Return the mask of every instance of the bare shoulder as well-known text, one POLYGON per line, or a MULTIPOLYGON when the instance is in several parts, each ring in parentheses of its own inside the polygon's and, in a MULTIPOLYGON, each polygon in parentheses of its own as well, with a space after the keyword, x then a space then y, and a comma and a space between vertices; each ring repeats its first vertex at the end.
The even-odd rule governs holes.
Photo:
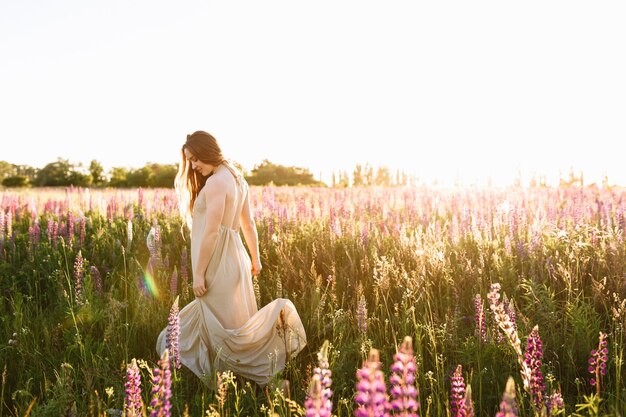
POLYGON ((218 175, 216 174, 209 177, 206 182, 204 186, 204 190, 205 198, 209 199, 213 199, 217 197, 222 197, 227 194, 229 185, 227 179, 222 175, 218 175))

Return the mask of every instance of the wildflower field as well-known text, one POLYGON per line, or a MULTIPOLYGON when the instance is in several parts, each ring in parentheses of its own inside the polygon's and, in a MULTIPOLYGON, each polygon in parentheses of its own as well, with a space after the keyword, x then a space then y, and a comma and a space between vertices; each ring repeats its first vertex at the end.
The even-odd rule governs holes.
POLYGON ((185 367, 176 367, 176 341, 162 359, 156 356, 156 336, 169 323, 175 340, 177 310, 192 300, 188 230, 179 218, 173 190, 113 190, 65 189, 0 191, 0 369, 2 376, 0 416, 218 415, 307 416, 456 416, 625 415, 626 409, 624 358, 626 311, 626 191, 619 189, 575 188, 439 189, 427 188, 296 188, 250 187, 264 269, 254 283, 260 307, 279 296, 293 300, 307 332, 308 346, 263 390, 227 371, 206 377, 217 389, 211 390, 185 367))

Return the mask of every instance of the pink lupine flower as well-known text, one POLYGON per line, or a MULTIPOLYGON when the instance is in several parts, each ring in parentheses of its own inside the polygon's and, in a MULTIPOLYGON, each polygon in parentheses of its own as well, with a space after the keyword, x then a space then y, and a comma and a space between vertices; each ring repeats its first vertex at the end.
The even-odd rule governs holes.
POLYGON ((180 358, 179 344, 180 326, 179 308, 178 303, 179 299, 177 296, 171 308, 169 316, 166 337, 166 346, 169 352, 171 352, 171 359, 175 368, 179 370, 182 366, 180 358))
POLYGON ((375 349, 371 349, 368 359, 364 361, 363 367, 357 371, 357 377, 355 402, 358 408, 355 411, 355 417, 385 417, 389 416, 388 411, 389 406, 388 401, 387 390, 379 358, 379 352, 375 349))
POLYGON ((165 349, 158 363, 159 366, 153 370, 152 389, 152 400, 150 404, 151 410, 150 417, 171 417, 171 406, 170 399, 172 395, 171 390, 171 377, 169 351, 165 349))
POLYGON ((451 416, 455 417, 460 409, 462 405, 465 394, 465 385, 464 378, 462 374, 462 365, 459 364, 453 374, 451 384, 451 397, 450 401, 451 409, 451 416))
POLYGON ((325 341, 318 353, 318 367, 314 368, 314 373, 312 377, 310 390, 304 403, 307 417, 330 417, 332 409, 332 402, 331 397, 333 393, 331 389, 332 381, 331 377, 332 373, 329 368, 328 358, 329 342, 325 341))
POLYGON ((125 412, 127 417, 140 417, 142 413, 143 404, 141 396, 141 379, 140 372, 135 359, 133 358, 130 364, 127 365, 127 379, 125 385, 125 412))
POLYGON ((176 268, 175 267, 171 275, 170 282, 170 290, 173 295, 177 293, 178 285, 178 273, 176 268))
POLYGON ((496 417, 517 417, 516 393, 515 388, 515 384, 513 378, 509 376, 499 409, 498 413, 496 413, 496 417))
POLYGON ((608 351, 607 334, 600 331, 598 345, 597 349, 593 349, 591 352, 591 356, 589 360, 589 366, 588 371, 592 376, 590 379, 590 384, 596 387, 596 392, 599 397, 601 389, 601 378, 607 373, 608 351))
POLYGON ((459 410, 456 417, 474 417, 474 410, 472 401, 471 396, 471 385, 468 384, 466 388, 465 394, 459 410))
POLYGON ((484 344, 487 340, 487 330, 486 317, 483 302, 480 294, 476 294, 474 301, 475 312, 476 334, 480 341, 484 344))
POLYGON ((75 289, 74 296, 76 304, 82 305, 84 301, 84 279, 83 258, 80 249, 79 252, 76 256, 74 266, 74 281, 75 289))
POLYGON ((95 265, 91 265, 90 270, 90 275, 94 285, 95 291, 98 296, 102 296, 103 294, 103 285, 101 275, 99 271, 95 265))
POLYGON ((540 368, 542 364, 542 359, 543 355, 542 350, 542 342, 540 338, 537 324, 533 329, 528 337, 526 350, 524 354, 525 362, 530 370, 530 388, 533 404, 536 410, 541 410, 544 404, 544 398, 546 389, 543 376, 540 368))
POLYGON ((389 405, 390 409, 394 411, 394 415, 409 417, 418 417, 417 413, 419 406, 417 399, 418 392, 415 386, 415 374, 417 370, 412 345, 412 337, 406 336, 394 357, 394 362, 391 366, 392 373, 390 377, 391 391, 390 389, 391 399, 389 405))

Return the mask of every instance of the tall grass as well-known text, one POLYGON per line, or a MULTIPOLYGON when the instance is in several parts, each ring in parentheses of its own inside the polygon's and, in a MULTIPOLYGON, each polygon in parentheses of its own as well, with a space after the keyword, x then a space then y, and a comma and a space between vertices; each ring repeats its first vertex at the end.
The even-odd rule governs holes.
MULTIPOLYGON (((374 347, 379 350, 381 363, 389 365, 405 335, 412 338, 417 367, 416 385, 419 389, 420 415, 449 416, 451 378, 460 363, 471 391, 476 415, 495 415, 510 375, 516 382, 521 416, 536 413, 523 386, 515 350, 503 338, 487 301, 491 283, 501 283, 503 297, 511 301, 522 346, 536 325, 543 343, 542 372, 549 390, 561 389, 566 414, 624 414, 626 391, 624 384, 624 326, 626 318, 626 194, 623 190, 566 188, 441 190, 426 188, 319 189, 251 187, 264 270, 258 280, 258 296, 262 305, 279 296, 292 299, 307 331, 308 345, 276 378, 275 383, 263 390, 239 378, 226 378, 221 393, 211 391, 184 367, 176 372, 172 387, 173 415, 217 413, 224 415, 301 415, 317 352, 325 340, 329 340, 328 361, 333 377, 333 415, 354 415, 355 373, 374 347), (599 397, 589 382, 588 360, 601 332, 608 334, 608 368, 599 397), (486 330, 484 339, 475 323, 475 300, 478 293, 484 305, 486 330), (281 380, 289 381, 289 389, 279 390, 281 380)), ((134 357, 145 361, 141 368, 144 384, 148 384, 150 370, 157 366, 156 336, 167 324, 169 308, 179 295, 181 308, 194 298, 183 272, 189 270, 189 234, 178 217, 172 190, 96 191, 69 189, 2 194, 0 205, 0 289, 2 293, 0 328, 0 365, 4 370, 0 415, 111 415, 123 409, 126 367, 134 357), (78 254, 82 257, 82 276, 76 268, 78 254)), ((149 391, 146 387, 144 402, 149 404, 149 391)))

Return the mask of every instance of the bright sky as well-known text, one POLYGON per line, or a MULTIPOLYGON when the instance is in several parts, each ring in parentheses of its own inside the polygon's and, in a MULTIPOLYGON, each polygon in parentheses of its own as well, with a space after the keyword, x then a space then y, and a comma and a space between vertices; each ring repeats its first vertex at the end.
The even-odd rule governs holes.
POLYGON ((113 0, 2 0, 0 4, 0 160, 40 167, 61 157, 76 163, 98 159, 106 166, 141 167, 147 162, 176 163, 187 133, 202 129, 215 134, 226 155, 250 169, 265 158, 277 163, 306 167, 327 181, 332 170, 352 170, 358 162, 404 169, 427 181, 485 183, 490 176, 496 184, 509 184, 520 170, 525 181, 533 174, 546 174, 550 182, 571 169, 583 170, 589 183, 607 174, 610 182, 626 185, 624 157, 626 133, 626 1, 471 1, 317 0, 313 1, 113 0))

